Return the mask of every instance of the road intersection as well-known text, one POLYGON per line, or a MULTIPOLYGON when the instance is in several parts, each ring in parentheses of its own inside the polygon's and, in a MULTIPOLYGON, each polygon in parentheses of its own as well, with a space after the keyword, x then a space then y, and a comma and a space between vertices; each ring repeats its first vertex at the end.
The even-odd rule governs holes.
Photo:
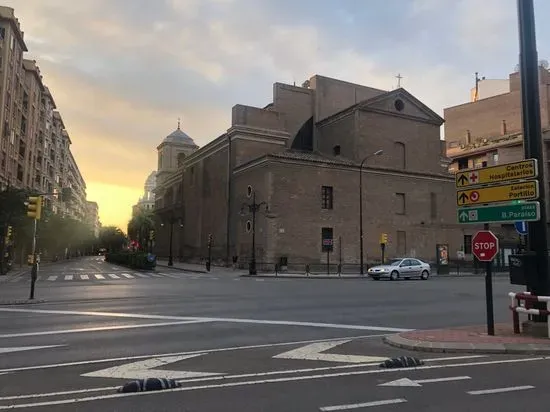
MULTIPOLYGON (((136 278, 118 283, 104 282, 89 288, 69 282, 57 283, 63 287, 45 287, 37 290, 48 298, 46 303, 20 306, 0 306, 0 410, 17 409, 39 411, 156 410, 209 411, 345 411, 349 410, 428 411, 497 410, 502 411, 543 410, 550 397, 543 384, 549 364, 547 358, 539 356, 414 353, 385 345, 382 337, 399 331, 483 322, 482 278, 450 278, 421 282, 371 282, 360 280, 305 280, 257 282, 247 278, 234 283, 236 276, 229 272, 214 282, 206 277, 191 279, 190 274, 167 270, 173 277, 156 278, 143 282, 136 278), (156 392, 117 393, 116 389, 129 380, 147 377, 164 377, 181 380, 182 387, 156 392), (383 359, 404 355, 420 357, 425 365, 410 369, 387 369, 378 367, 383 359)), ((497 319, 506 319, 506 293, 510 288, 505 280, 496 280, 495 285, 497 319)), ((24 285, 7 282, 0 287, 1 294, 17 293, 24 285)))

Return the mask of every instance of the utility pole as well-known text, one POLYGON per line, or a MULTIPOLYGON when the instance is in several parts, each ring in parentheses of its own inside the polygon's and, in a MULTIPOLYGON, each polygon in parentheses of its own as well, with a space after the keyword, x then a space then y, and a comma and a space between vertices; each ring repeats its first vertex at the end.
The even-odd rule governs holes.
MULTIPOLYGON (((540 112, 539 81, 539 67, 537 54, 534 11, 533 0, 517 0, 518 12, 520 60, 521 94, 522 106, 523 132, 525 159, 537 159, 539 171, 538 177, 539 185, 540 221, 528 223, 528 249, 535 257, 536 275, 528 279, 527 286, 530 291, 537 295, 546 295, 550 293, 547 222, 544 174, 545 163, 543 157, 543 145, 540 112)), ((546 321, 546 316, 542 317, 538 321, 546 321)))

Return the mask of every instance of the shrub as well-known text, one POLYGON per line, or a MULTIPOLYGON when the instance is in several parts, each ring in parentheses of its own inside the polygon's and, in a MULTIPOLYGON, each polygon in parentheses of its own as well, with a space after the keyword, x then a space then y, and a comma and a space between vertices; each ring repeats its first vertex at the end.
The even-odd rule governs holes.
POLYGON ((154 269, 156 266, 156 256, 152 254, 143 252, 130 252, 122 251, 124 252, 107 253, 104 260, 110 263, 121 265, 136 269, 154 269))

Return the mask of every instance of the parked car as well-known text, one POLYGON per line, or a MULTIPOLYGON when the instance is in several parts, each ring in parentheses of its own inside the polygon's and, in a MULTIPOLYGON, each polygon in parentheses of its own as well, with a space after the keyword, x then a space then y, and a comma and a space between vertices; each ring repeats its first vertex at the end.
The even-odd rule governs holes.
POLYGON ((430 265, 416 258, 396 258, 398 259, 393 259, 386 265, 375 266, 368 269, 368 275, 372 277, 374 280, 378 280, 382 278, 388 278, 391 280, 396 280, 400 278, 408 279, 417 277, 423 280, 427 280, 429 278, 431 271, 430 265))

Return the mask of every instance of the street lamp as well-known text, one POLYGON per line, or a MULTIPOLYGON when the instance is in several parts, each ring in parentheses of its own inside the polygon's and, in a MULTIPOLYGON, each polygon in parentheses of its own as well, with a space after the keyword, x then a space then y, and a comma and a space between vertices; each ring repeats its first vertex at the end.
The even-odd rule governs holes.
POLYGON ((265 206, 266 213, 268 210, 268 204, 264 201, 256 203, 255 191, 252 191, 252 204, 244 203, 241 209, 241 215, 244 215, 243 208, 247 207, 249 212, 252 214, 252 226, 251 230, 252 234, 252 252, 250 261, 249 266, 249 275, 257 275, 256 264, 255 236, 256 222, 256 214, 262 206, 265 206))
POLYGON ((359 176, 359 215, 360 237, 360 274, 364 276, 364 248, 363 244, 364 240, 363 229, 363 210, 362 191, 363 193, 362 186, 362 170, 364 165, 368 159, 375 156, 379 156, 383 154, 383 150, 379 150, 365 157, 362 161, 360 165, 359 176))
MULTIPOLYGON (((168 266, 173 266, 173 229, 174 225, 178 220, 176 217, 172 216, 168 219, 169 226, 170 224, 169 247, 169 253, 168 266)), ((183 225, 180 221, 180 227, 183 227, 183 225)), ((165 223, 161 223, 161 227, 163 227, 165 223)))

